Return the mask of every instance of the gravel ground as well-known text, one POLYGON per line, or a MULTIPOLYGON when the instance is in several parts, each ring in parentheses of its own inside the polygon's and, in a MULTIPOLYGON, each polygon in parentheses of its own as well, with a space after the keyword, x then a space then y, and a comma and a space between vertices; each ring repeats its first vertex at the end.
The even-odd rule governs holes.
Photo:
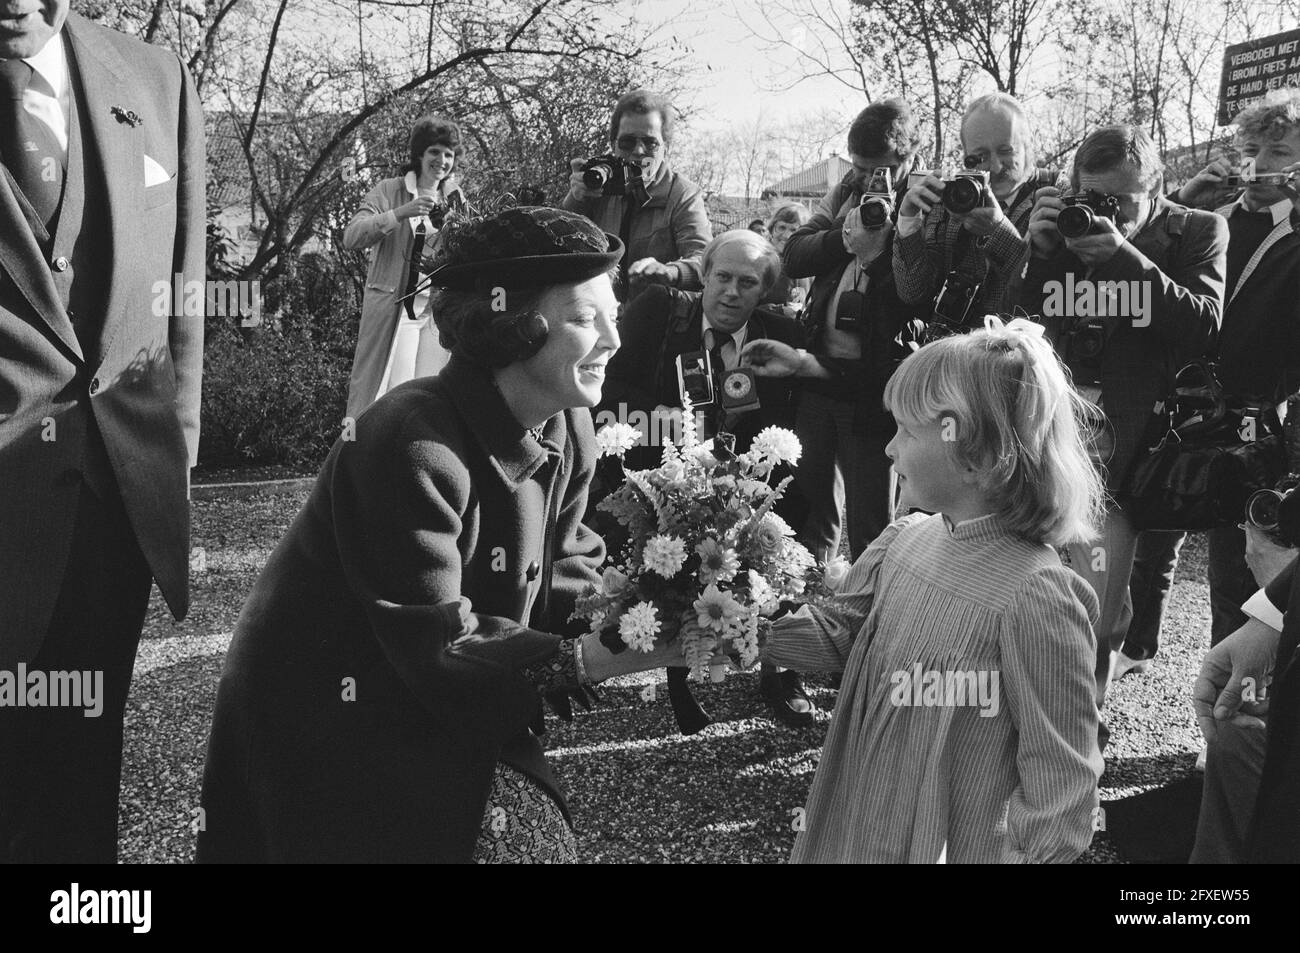
MULTIPOLYGON (((818 761, 835 693, 816 677, 806 680, 810 695, 822 710, 813 726, 793 731, 770 720, 756 692, 756 676, 731 676, 721 685, 696 686, 697 695, 716 723, 696 736, 678 735, 658 672, 612 682, 602 690, 608 706, 578 715, 571 725, 552 720, 548 751, 577 821, 580 858, 588 862, 782 862, 794 840, 794 812, 803 805, 818 761)), ((195 501, 193 508, 192 606, 187 620, 174 624, 155 591, 147 619, 127 710, 120 820, 120 860, 128 863, 191 862, 202 768, 218 678, 235 619, 257 573, 305 500, 305 492, 269 497, 195 501)), ((1193 537, 1186 544, 1162 634, 1161 658, 1146 675, 1127 677, 1112 688, 1106 707, 1111 737, 1102 800, 1138 793, 1190 773, 1200 738, 1187 696, 1210 632, 1203 538, 1193 537)), ((1120 863, 1103 830, 1079 863, 1120 863)))

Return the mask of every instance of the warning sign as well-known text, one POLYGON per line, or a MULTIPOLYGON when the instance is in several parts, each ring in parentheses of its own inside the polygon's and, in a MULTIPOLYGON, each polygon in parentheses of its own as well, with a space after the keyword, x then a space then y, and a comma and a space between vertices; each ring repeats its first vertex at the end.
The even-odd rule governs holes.
POLYGON ((1230 46, 1225 51, 1219 96, 1218 125, 1228 125, 1238 112, 1265 96, 1269 91, 1286 86, 1300 86, 1300 30, 1294 30, 1264 38, 1230 46))

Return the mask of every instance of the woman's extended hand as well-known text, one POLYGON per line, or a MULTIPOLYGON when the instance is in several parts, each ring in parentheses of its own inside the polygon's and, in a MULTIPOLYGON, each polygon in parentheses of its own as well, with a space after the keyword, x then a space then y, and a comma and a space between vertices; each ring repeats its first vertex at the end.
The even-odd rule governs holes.
POLYGON ((603 644, 597 634, 589 633, 582 638, 583 665, 589 679, 595 683, 621 675, 653 670, 670 666, 681 666, 685 664, 680 642, 676 641, 669 643, 657 642, 651 652, 645 653, 631 649, 615 654, 603 644))

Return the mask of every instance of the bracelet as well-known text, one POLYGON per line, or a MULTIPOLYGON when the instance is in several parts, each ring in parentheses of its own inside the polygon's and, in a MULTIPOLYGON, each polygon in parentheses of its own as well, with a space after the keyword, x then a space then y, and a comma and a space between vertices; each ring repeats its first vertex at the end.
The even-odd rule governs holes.
POLYGON ((575 638, 574 655, 574 661, 577 680, 580 686, 586 686, 591 684, 585 668, 583 656, 583 637, 575 638))

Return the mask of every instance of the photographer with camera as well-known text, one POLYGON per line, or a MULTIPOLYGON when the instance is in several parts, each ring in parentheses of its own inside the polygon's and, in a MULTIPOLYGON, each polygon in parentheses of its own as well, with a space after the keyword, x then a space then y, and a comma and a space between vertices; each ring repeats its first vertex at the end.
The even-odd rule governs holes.
MULTIPOLYGON (((1238 163, 1219 157, 1170 198, 1188 205, 1201 205, 1228 190, 1231 201, 1215 209, 1228 223, 1227 282, 1223 320, 1214 355, 1217 373, 1233 408, 1255 418, 1245 439, 1262 438, 1263 422, 1288 395, 1300 389, 1300 298, 1296 284, 1300 263, 1300 88, 1277 91, 1241 112, 1235 119, 1238 163)), ((1157 652, 1160 620, 1183 534, 1149 533, 1140 539, 1134 581, 1148 580, 1146 600, 1135 597, 1134 618, 1116 671, 1143 667, 1157 652)), ((1247 621, 1239 607, 1255 588, 1246 559, 1246 535, 1238 526, 1230 525, 1212 529, 1207 533, 1212 647, 1247 621)))
POLYGON ((463 149, 460 130, 454 122, 427 115, 414 122, 409 139, 409 159, 400 176, 382 180, 367 194, 343 233, 343 246, 350 250, 371 249, 360 323, 345 413, 354 419, 379 396, 406 380, 439 372, 449 356, 439 343, 437 331, 424 309, 431 295, 427 291, 410 298, 419 280, 422 256, 430 253, 448 212, 465 208, 465 200, 454 172, 463 149))
MULTIPOLYGON (((1128 470, 1144 449, 1142 443, 1156 402, 1166 395, 1179 367, 1207 352, 1220 321, 1226 263, 1227 225, 1221 217, 1175 205, 1162 196, 1163 162, 1151 136, 1134 126, 1112 125, 1093 131, 1078 148, 1071 178, 1072 196, 1062 197, 1055 188, 1041 189, 1029 221, 1031 253, 1021 301, 1027 312, 1038 316, 1080 392, 1100 409, 1094 432, 1095 462, 1104 468, 1110 494, 1119 494, 1128 470)), ((1097 627, 1097 689, 1100 708, 1132 615, 1129 584, 1138 534, 1124 511, 1112 502, 1100 540, 1068 549, 1071 567, 1093 585, 1102 607, 1097 627)))
POLYGON ((882 392, 899 356, 892 341, 913 313, 895 289, 891 254, 896 214, 920 140, 917 124, 902 99, 882 99, 858 114, 849 131, 847 149, 854 168, 826 195, 813 217, 787 240, 783 255, 787 275, 814 278, 805 313, 810 353, 806 367, 795 371, 803 378, 795 428, 804 450, 795 476, 811 508, 800 539, 822 561, 839 554, 842 510, 846 512, 850 555, 854 560, 889 522, 889 460, 883 450, 895 433, 892 416, 882 408, 882 392))
POLYGON ((574 158, 571 163, 570 189, 560 204, 562 208, 586 215, 604 231, 618 235, 627 249, 619 265, 618 300, 629 301, 647 282, 691 291, 701 289, 701 256, 712 235, 702 191, 694 183, 672 170, 667 161, 674 128, 674 109, 667 99, 644 88, 622 95, 614 109, 609 128, 610 154, 589 159, 574 158))
MULTIPOLYGON (((1242 606, 1244 624, 1208 651, 1193 691, 1193 704, 1207 747, 1201 805, 1191 863, 1300 863, 1300 708, 1300 572, 1297 567, 1300 539, 1300 495, 1293 491, 1278 499, 1276 527, 1270 532, 1253 525, 1247 526, 1247 557, 1260 590, 1242 606)), ((1299 471, 1300 445, 1287 444, 1293 470, 1299 471)))
POLYGON ((924 307, 938 334, 966 330, 983 314, 1009 312, 1018 295, 1019 276, 1025 260, 1027 227, 1037 189, 1055 178, 1052 172, 1034 169, 1032 138, 1027 118, 1019 102, 1008 94, 996 93, 978 97, 967 106, 960 132, 966 167, 946 180, 935 172, 915 172, 899 207, 892 265, 899 296, 906 303, 924 307))
MULTIPOLYGON (((633 411, 641 411, 652 421, 651 432, 662 434, 664 422, 673 421, 673 438, 679 437, 683 386, 692 392, 692 403, 707 419, 705 438, 723 430, 735 436, 734 452, 746 452, 757 433, 767 426, 794 428, 797 388, 789 378, 756 378, 749 368, 741 366, 741 353, 748 343, 770 339, 798 349, 806 344, 802 327, 791 318, 759 308, 759 303, 780 275, 781 260, 767 239, 743 228, 725 232, 708 243, 703 255, 704 291, 699 294, 652 286, 626 304, 618 324, 622 345, 607 367, 603 395, 597 413, 608 410, 622 421, 633 411)), ((796 673, 765 667, 760 678, 760 692, 782 722, 794 726, 811 724, 815 709, 803 691, 796 673)), ((689 734, 710 724, 710 718, 691 697, 681 669, 669 669, 669 693, 682 730, 689 734)), ((807 512, 796 486, 791 486, 775 509, 797 532, 807 512)), ((661 440, 627 451, 623 465, 630 470, 657 466, 661 460, 661 440)))

